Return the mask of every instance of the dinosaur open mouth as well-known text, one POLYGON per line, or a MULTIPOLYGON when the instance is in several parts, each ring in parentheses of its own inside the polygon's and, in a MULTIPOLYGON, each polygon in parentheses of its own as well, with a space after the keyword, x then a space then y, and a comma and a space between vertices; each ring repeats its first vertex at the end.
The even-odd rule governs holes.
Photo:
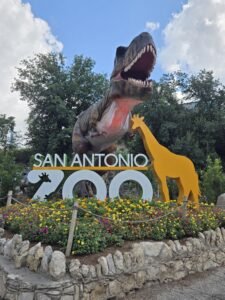
POLYGON ((156 51, 154 47, 150 44, 146 45, 142 50, 140 50, 133 60, 127 65, 119 75, 121 79, 127 80, 132 84, 142 87, 150 88, 152 85, 152 81, 147 79, 148 78, 154 67, 156 60, 156 51))

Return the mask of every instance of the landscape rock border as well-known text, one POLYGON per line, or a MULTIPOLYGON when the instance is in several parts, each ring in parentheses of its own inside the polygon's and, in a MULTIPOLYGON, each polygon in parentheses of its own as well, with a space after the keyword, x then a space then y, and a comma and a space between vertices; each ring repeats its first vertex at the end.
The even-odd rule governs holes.
POLYGON ((40 243, 30 248, 30 241, 23 241, 21 235, 14 235, 12 239, 6 240, 4 237, 0 238, 0 299, 17 300, 46 300, 50 299, 65 300, 124 299, 129 291, 153 284, 157 281, 162 282, 181 279, 190 274, 198 272, 202 272, 225 264, 225 228, 218 228, 215 230, 209 230, 199 234, 198 238, 190 238, 180 241, 174 241, 170 240, 165 242, 144 241, 133 244, 131 250, 123 253, 117 249, 114 253, 99 257, 97 265, 89 265, 83 264, 77 259, 73 259, 66 261, 65 255, 59 251, 53 251, 50 245, 44 249, 40 243))

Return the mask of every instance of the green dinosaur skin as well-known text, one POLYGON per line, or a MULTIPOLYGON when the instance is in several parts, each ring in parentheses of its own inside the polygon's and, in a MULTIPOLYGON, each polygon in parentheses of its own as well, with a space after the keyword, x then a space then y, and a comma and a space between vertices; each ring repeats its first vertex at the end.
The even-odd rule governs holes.
POLYGON ((73 130, 72 141, 72 147, 75 154, 103 152, 108 153, 115 149, 114 144, 124 136, 124 134, 130 130, 130 124, 131 110, 135 106, 149 98, 152 88, 151 81, 147 80, 154 66, 156 58, 156 48, 150 33, 144 32, 134 38, 128 47, 121 46, 117 48, 115 57, 114 66, 110 80, 110 86, 104 98, 98 102, 92 105, 85 111, 79 115, 73 130))

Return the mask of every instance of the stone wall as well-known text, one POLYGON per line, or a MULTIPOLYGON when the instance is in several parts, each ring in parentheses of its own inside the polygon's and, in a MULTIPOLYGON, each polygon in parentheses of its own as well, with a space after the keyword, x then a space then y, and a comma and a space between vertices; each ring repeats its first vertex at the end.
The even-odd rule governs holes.
POLYGON ((46 300, 50 299, 71 300, 78 300, 125 299, 127 293, 133 290, 154 284, 155 281, 164 282, 172 280, 178 280, 189 274, 200 272, 223 265, 225 262, 225 229, 212 230, 200 233, 198 238, 190 238, 180 241, 153 242, 147 241, 133 244, 131 250, 123 253, 118 250, 114 254, 109 254, 105 257, 99 257, 97 265, 89 265, 81 264, 78 259, 74 259, 66 261, 64 254, 59 251, 55 251, 49 246, 44 249, 40 243, 29 249, 29 241, 22 241, 21 235, 16 235, 10 240, 0 238, 0 299, 21 300, 46 300))

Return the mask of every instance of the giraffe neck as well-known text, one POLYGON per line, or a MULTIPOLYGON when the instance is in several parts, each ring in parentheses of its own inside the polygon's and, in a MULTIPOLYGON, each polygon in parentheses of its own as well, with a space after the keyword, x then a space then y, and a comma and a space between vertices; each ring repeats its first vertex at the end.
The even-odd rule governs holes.
POLYGON ((140 135, 141 135, 144 145, 147 154, 153 161, 157 156, 158 150, 161 146, 145 123, 142 123, 140 127, 138 129, 140 135))

